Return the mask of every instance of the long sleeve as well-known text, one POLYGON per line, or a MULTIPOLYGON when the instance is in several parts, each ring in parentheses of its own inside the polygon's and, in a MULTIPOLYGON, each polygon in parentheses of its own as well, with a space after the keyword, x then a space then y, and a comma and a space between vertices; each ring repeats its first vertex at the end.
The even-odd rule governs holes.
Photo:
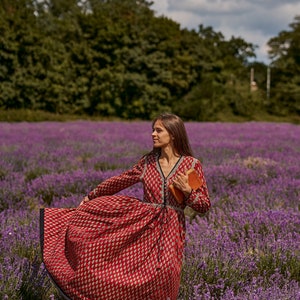
POLYGON ((114 176, 106 180, 101 183, 93 190, 88 194, 88 198, 91 200, 98 197, 106 195, 112 195, 120 191, 141 181, 141 177, 142 177, 145 166, 145 160, 143 157, 133 168, 127 171, 126 171, 120 175, 114 176))
POLYGON ((194 168, 202 180, 203 181, 203 185, 199 188, 196 190, 192 190, 191 194, 189 196, 186 201, 186 205, 189 206, 199 213, 204 213, 208 211, 211 205, 209 197, 208 190, 204 176, 204 175, 200 161, 197 161, 194 167, 194 168))

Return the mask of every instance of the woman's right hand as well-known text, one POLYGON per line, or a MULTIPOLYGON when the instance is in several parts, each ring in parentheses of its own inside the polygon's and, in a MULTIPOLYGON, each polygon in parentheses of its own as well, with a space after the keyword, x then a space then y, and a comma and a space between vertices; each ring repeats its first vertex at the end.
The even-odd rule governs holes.
POLYGON ((80 203, 79 206, 80 206, 85 203, 89 201, 88 195, 87 197, 86 195, 80 203))

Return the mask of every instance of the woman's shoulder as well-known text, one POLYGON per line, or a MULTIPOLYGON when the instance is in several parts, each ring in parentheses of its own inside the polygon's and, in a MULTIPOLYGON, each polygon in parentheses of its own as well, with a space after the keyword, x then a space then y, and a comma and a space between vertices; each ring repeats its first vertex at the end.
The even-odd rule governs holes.
POLYGON ((151 152, 144 154, 140 159, 140 161, 145 162, 149 162, 147 163, 151 162, 156 161, 156 159, 158 155, 157 153, 151 151, 151 152))
POLYGON ((187 155, 183 157, 185 159, 183 160, 190 161, 198 161, 198 159, 193 156, 187 155))
POLYGON ((146 154, 145 157, 146 161, 149 162, 153 162, 157 160, 158 154, 158 153, 151 151, 151 152, 146 154))
POLYGON ((196 164, 200 164, 201 166, 201 164, 200 160, 192 156, 185 156, 184 155, 183 160, 186 164, 191 164, 189 165, 195 166, 196 164))

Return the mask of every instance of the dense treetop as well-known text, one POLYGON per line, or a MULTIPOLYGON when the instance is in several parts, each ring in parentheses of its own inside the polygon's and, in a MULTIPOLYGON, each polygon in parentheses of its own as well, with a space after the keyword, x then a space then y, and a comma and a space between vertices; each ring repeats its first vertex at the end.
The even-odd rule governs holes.
POLYGON ((266 93, 267 67, 263 63, 251 62, 255 57, 255 46, 240 37, 232 37, 227 41, 221 32, 215 32, 213 28, 200 24, 197 30, 182 29, 179 24, 163 16, 157 17, 151 7, 151 3, 143 0, 16 0, 0 0, 0 109, 23 108, 60 113, 97 115, 131 119, 135 118, 148 119, 160 111, 172 111, 192 120, 214 120, 219 113, 228 112, 238 115, 250 115, 259 110, 285 115, 292 114, 299 114, 300 82, 299 72, 300 66, 299 44, 300 26, 300 17, 296 17, 291 26, 291 31, 284 31, 269 41, 272 72, 271 93, 266 93), (255 69, 255 77, 258 87, 257 92, 250 91, 250 68, 255 69))

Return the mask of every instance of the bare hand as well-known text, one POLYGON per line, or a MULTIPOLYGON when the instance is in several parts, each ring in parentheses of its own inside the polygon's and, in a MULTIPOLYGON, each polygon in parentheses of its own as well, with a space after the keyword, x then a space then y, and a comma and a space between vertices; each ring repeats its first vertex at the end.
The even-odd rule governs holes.
POLYGON ((89 201, 89 199, 86 195, 80 203, 79 206, 80 206, 85 203, 89 201))
POLYGON ((190 194, 192 190, 188 183, 188 175, 181 172, 179 172, 178 175, 173 181, 174 186, 182 191, 186 194, 190 194))

